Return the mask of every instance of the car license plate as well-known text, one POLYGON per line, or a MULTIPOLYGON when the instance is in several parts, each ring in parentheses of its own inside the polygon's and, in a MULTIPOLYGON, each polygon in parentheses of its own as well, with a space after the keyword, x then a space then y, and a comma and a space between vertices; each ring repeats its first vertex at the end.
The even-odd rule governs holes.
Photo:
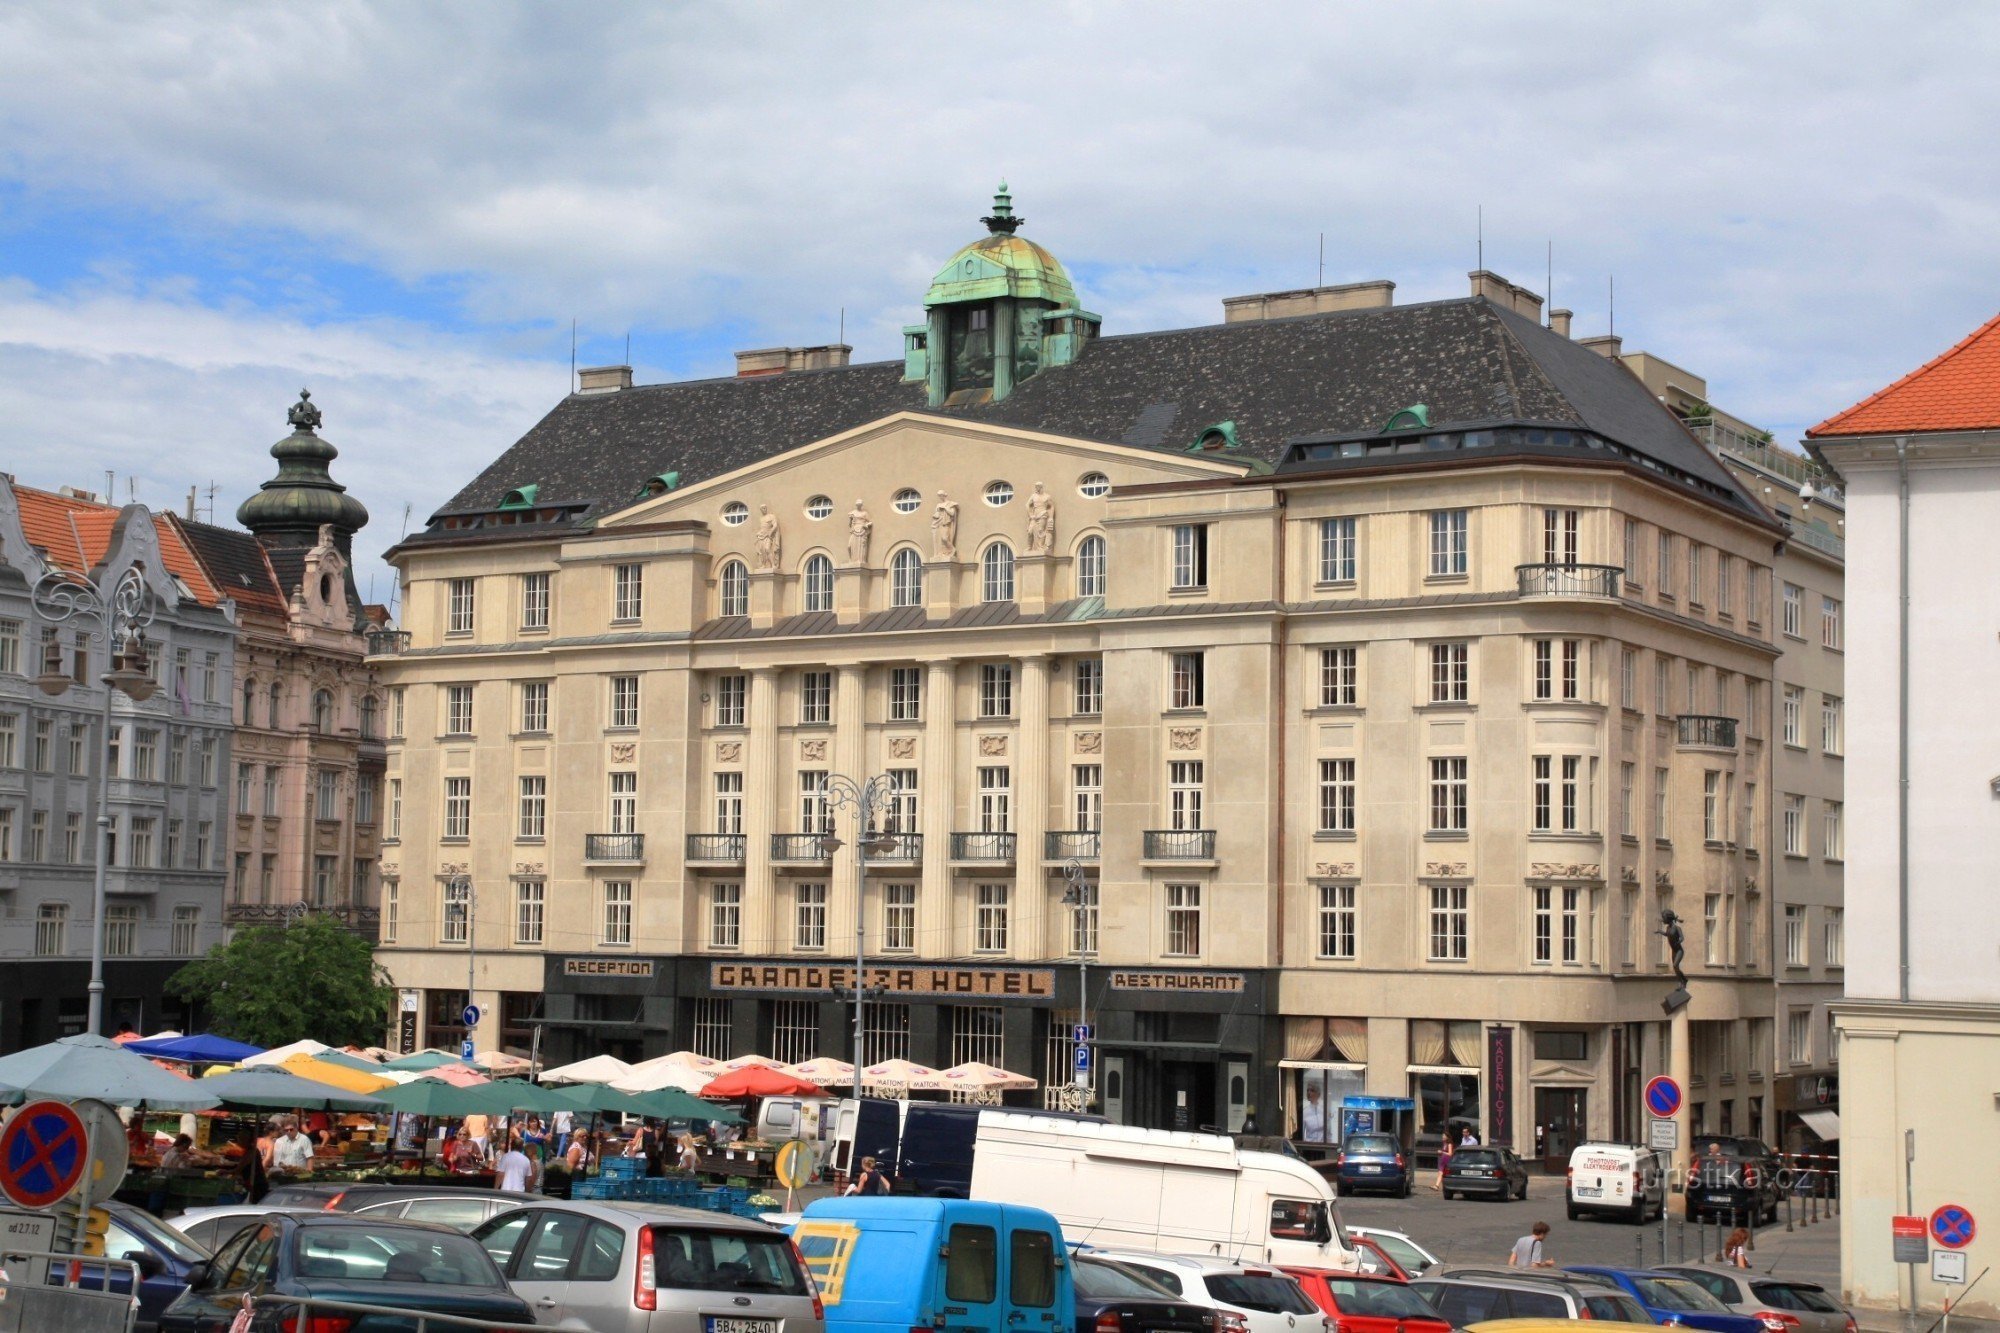
POLYGON ((1380 1174, 1383 1170, 1382 1166, 1374 1164, 1362 1164, 1359 1169, 1363 1174, 1380 1174))
POLYGON ((1602 1187, 1576 1187, 1574 1192, 1577 1198, 1597 1198, 1602 1196, 1602 1187))
POLYGON ((704 1320, 704 1333, 778 1333, 779 1321, 774 1319, 707 1316, 704 1320))

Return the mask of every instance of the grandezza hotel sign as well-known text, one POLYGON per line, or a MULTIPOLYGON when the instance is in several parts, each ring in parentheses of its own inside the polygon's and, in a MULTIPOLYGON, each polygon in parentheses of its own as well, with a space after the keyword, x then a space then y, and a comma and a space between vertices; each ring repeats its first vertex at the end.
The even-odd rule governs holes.
MULTIPOLYGON (((1051 969, 997 969, 946 967, 868 967, 861 972, 865 989, 874 992, 906 995, 1053 998, 1055 975, 1051 969)), ((712 963, 710 986, 716 991, 749 990, 762 991, 853 992, 856 970, 852 965, 712 963)))

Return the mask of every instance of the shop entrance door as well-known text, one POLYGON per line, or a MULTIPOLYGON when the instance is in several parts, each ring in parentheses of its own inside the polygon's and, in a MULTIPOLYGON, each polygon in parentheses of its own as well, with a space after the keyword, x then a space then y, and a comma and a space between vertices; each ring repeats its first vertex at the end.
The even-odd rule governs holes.
POLYGON ((1537 1153, 1547 1174, 1563 1174, 1567 1169, 1572 1150, 1585 1139, 1587 1131, 1587 1088, 1545 1088, 1536 1089, 1535 1105, 1537 1153))
POLYGON ((1159 1091, 1156 1128, 1197 1131, 1216 1122, 1216 1070, 1214 1064, 1178 1061, 1162 1061, 1159 1066, 1159 1091))

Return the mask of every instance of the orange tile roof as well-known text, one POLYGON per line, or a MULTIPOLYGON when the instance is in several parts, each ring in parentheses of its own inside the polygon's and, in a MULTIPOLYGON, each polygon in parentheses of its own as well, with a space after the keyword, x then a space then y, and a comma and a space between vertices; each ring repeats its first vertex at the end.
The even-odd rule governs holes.
POLYGON ((1807 431, 1808 438, 2000 429, 2000 316, 1996 316, 1948 351, 1862 401, 1807 431))
MULTIPOLYGON (((76 573, 86 573, 107 556, 120 507, 16 485, 14 490, 25 536, 55 566, 76 573)), ((215 607, 222 598, 184 539, 165 514, 152 515, 166 569, 182 581, 202 606, 215 607)))

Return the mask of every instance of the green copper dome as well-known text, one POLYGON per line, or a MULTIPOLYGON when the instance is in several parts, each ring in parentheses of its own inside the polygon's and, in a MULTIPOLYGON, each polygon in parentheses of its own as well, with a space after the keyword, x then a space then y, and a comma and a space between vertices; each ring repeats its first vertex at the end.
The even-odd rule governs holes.
POLYGON ((961 248, 937 274, 923 300, 926 308, 963 302, 1012 297, 1046 301, 1057 308, 1075 306, 1076 298, 1072 283, 1062 264, 1044 248, 1014 233, 1025 220, 1014 216, 1008 187, 1003 181, 995 198, 994 215, 985 219, 989 234, 961 248))
POLYGON ((286 534, 302 537, 313 537, 322 525, 332 525, 342 544, 370 520, 366 508, 330 477, 329 465, 339 452, 315 433, 321 419, 321 410, 310 402, 310 393, 302 389, 299 402, 287 412, 294 433, 272 446, 270 452, 279 462, 278 474, 238 508, 237 521, 258 536, 286 534))

